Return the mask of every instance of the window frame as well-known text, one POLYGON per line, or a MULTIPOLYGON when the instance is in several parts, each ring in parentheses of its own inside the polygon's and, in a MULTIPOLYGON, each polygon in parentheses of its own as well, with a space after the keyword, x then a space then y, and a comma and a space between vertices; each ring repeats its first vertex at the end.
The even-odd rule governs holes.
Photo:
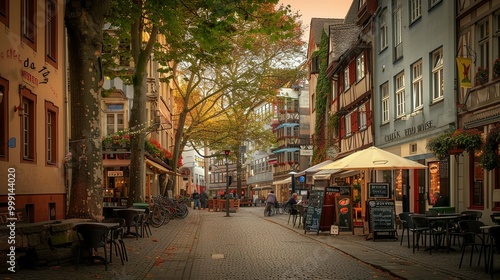
POLYGON ((379 52, 381 52, 386 49, 388 48, 388 28, 387 13, 387 9, 384 9, 381 13, 379 19, 380 23, 379 32, 380 36, 379 37, 379 52))
POLYGON ((423 0, 410 0, 409 6, 410 10, 410 23, 414 23, 415 22, 422 17, 422 5, 421 1, 423 0))
POLYGON ((432 64, 432 71, 431 75, 432 79, 432 98, 433 102, 435 102, 444 99, 444 58, 443 49, 441 46, 439 49, 435 50, 432 54, 431 60, 432 64))
POLYGON ((349 71, 349 66, 346 66, 344 69, 344 91, 348 90, 350 88, 349 71))
POLYGON ((345 122, 344 131, 345 137, 347 137, 351 136, 352 132, 351 128, 352 124, 352 120, 351 116, 352 112, 350 112, 346 114, 344 118, 344 124, 345 122))
POLYGON ((106 103, 105 118, 105 134, 107 135, 111 135, 116 133, 119 131, 123 131, 125 128, 125 107, 123 103, 106 103), (117 105, 121 106, 121 109, 117 109, 117 110, 110 109, 110 105, 117 105), (113 116, 113 122, 111 125, 108 121, 109 116, 113 116), (122 119, 122 124, 118 124, 119 116, 120 114, 122 119), (112 125, 113 127, 113 132, 110 132, 109 126, 112 125))
POLYGON ((46 124, 45 129, 46 135, 45 140, 46 154, 46 164, 51 166, 55 166, 58 161, 57 144, 58 146, 58 124, 59 108, 49 101, 45 101, 45 108, 46 124))
POLYGON ((30 163, 36 163, 37 159, 36 146, 36 112, 37 96, 31 92, 28 88, 21 88, 21 103, 22 109, 18 111, 21 118, 20 125, 20 129, 21 133, 20 137, 21 141, 21 147, 20 152, 21 162, 30 163))
POLYGON ((393 15, 394 31, 394 59, 395 61, 401 59, 403 56, 403 39, 402 35, 403 23, 402 24, 403 19, 402 14, 402 0, 394 0, 393 5, 393 9, 394 17, 393 15))
POLYGON ((0 22, 4 24, 8 29, 9 26, 9 17, 10 13, 9 8, 9 0, 0 0, 0 22), (3 11, 5 12, 2 12, 3 11))
POLYGON ((491 38, 490 29, 490 20, 487 18, 478 23, 476 28, 477 40, 477 52, 476 65, 481 67, 490 69, 489 65, 490 65, 489 53, 490 49, 490 36, 491 38))
POLYGON ((365 62, 364 55, 362 52, 356 59, 356 81, 358 82, 362 80, 365 76, 365 62))
POLYGON ((401 72, 395 76, 395 108, 396 118, 400 118, 404 116, 405 114, 405 89, 404 76, 404 72, 401 72))
POLYGON ((56 0, 46 0, 46 9, 45 40, 46 55, 45 59, 47 63, 48 63, 57 69, 58 63, 57 65, 58 45, 58 17, 57 19, 58 12, 58 8, 56 0))
POLYGON ((382 97, 381 102, 381 116, 382 124, 388 123, 390 120, 390 99, 388 81, 380 86, 381 96, 382 97))
POLYGON ((422 60, 419 60, 412 65, 412 92, 413 110, 414 112, 418 110, 423 108, 423 83, 422 60))
POLYGON ((358 114, 358 131, 361 131, 367 128, 367 116, 366 103, 364 103, 360 105, 357 110, 358 114))
POLYGON ((36 17, 37 9, 36 0, 21 0, 21 34, 22 42, 27 45, 35 51, 36 51, 37 47, 37 26, 36 17))

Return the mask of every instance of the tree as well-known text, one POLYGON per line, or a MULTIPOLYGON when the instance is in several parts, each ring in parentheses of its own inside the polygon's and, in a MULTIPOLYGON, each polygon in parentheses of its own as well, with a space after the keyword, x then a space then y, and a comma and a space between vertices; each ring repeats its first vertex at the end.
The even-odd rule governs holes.
POLYGON ((102 32, 104 26, 105 14, 110 4, 110 0, 101 0, 97 1, 66 1, 65 21, 68 37, 68 50, 70 81, 71 135, 69 145, 72 156, 72 179, 70 193, 70 206, 67 214, 67 218, 89 218, 96 219, 102 216, 103 193, 102 188, 102 146, 100 136, 100 100, 103 77, 101 64, 102 32))
MULTIPOLYGON (((288 9, 282 6, 276 11, 268 6, 263 6, 253 22, 241 19, 235 21, 233 25, 235 29, 232 36, 226 36, 220 44, 230 46, 222 52, 219 48, 213 56, 205 53, 201 56, 193 55, 186 56, 182 45, 169 51, 170 57, 166 60, 174 62, 171 70, 174 77, 183 77, 183 79, 173 79, 177 97, 176 104, 176 121, 177 125, 174 158, 178 158, 188 140, 203 145, 207 144, 212 150, 222 151, 228 148, 236 152, 243 141, 251 140, 251 126, 256 123, 249 118, 251 110, 257 104, 266 100, 271 101, 277 91, 292 76, 296 76, 298 70, 288 68, 295 58, 301 57, 301 48, 304 43, 300 40, 301 32, 300 26, 296 21, 297 17, 290 14, 288 9), (284 69, 276 68, 281 65, 284 69)), ((254 135, 255 142, 264 138, 254 135)), ((262 126, 258 126, 257 130, 262 131, 262 126)))

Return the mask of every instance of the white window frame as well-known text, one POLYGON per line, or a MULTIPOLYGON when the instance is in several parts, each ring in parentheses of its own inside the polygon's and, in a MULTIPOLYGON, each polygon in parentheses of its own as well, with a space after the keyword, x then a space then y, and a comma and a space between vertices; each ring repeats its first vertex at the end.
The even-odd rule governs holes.
POLYGON ((358 82, 365 77, 365 69, 364 58, 364 54, 362 54, 356 58, 356 81, 358 82))
MULTIPOLYGON (((124 109, 120 110, 115 110, 117 111, 107 109, 106 113, 105 114, 105 122, 106 128, 105 126, 106 135, 111 135, 125 129, 125 116, 124 109), (112 123, 108 122, 108 117, 110 116, 114 117, 113 118, 113 122, 112 123), (121 116, 122 124, 118 123, 121 116)), ((123 107, 123 104, 107 104, 110 105, 122 105, 123 107)))
POLYGON ((477 24, 477 42, 478 46, 477 59, 476 65, 481 67, 490 69, 489 64, 489 58, 490 44, 489 40, 490 36, 489 20, 485 20, 477 24))
POLYGON ((395 42, 394 47, 395 61, 403 57, 403 43, 402 30, 403 26, 402 19, 402 0, 394 0, 394 44, 395 42))
POLYGON ((390 99, 389 92, 388 83, 385 83, 380 87, 382 99, 381 102, 381 106, 382 110, 381 115, 382 123, 386 123, 389 122, 390 107, 389 102, 389 97, 390 99))
POLYGON ((395 76, 395 87, 396 117, 399 118, 404 116, 405 114, 405 89, 404 76, 404 72, 403 72, 395 76))
POLYGON ((380 20, 380 33, 379 38, 380 44, 379 46, 381 51, 387 48, 388 46, 388 34, 387 9, 384 9, 381 13, 379 20, 380 20))
POLYGON ((344 70, 344 89, 346 90, 350 87, 349 74, 349 67, 347 66, 344 70))
POLYGON ((410 3, 410 22, 412 23, 419 19, 421 16, 422 15, 421 10, 421 0, 411 0, 410 3))
POLYGON ((423 106, 423 86, 422 65, 422 61, 420 60, 412 65, 412 71, 413 77, 412 82, 413 110, 414 112, 422 108, 423 106))
POLYGON ((366 104, 364 103, 358 107, 358 129, 359 131, 363 130, 367 128, 367 123, 366 108, 366 104))
POLYGON ((349 112, 349 113, 345 115, 344 121, 345 135, 346 137, 351 135, 352 131, 351 130, 351 116, 352 112, 349 112))
POLYGON ((443 66, 444 62, 443 55, 443 49, 441 48, 433 52, 432 57, 432 93, 433 101, 443 99, 444 95, 444 73, 443 66))

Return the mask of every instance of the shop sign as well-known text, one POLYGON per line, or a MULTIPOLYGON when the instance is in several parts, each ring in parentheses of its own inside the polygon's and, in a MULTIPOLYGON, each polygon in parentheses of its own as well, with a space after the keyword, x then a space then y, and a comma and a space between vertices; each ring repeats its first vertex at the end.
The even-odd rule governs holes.
POLYGON ((108 171, 108 177, 123 177, 123 171, 108 171))

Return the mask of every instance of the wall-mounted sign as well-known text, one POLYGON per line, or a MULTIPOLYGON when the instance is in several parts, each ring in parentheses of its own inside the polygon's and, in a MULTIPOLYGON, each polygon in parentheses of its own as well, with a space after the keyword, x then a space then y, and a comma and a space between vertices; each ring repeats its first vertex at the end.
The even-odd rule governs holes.
POLYGON ((108 177, 123 177, 123 171, 108 171, 108 177))

